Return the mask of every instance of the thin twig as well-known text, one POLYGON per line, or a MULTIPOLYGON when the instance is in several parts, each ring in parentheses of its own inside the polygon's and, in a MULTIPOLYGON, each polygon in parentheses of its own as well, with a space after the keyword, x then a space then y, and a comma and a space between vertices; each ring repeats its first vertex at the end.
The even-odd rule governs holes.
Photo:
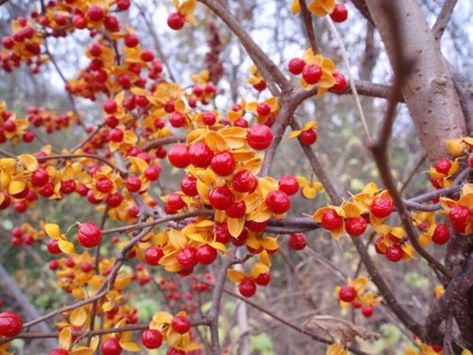
POLYGON ((446 0, 438 17, 432 29, 434 36, 437 41, 440 40, 449 23, 455 7, 457 3, 457 0, 446 0))

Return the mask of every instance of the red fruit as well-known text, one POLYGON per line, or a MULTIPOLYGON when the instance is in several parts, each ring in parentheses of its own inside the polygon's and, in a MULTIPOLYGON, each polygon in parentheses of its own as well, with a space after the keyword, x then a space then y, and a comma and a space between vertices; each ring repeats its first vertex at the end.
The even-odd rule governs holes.
POLYGON ((270 283, 271 279, 271 276, 269 272, 265 273, 263 273, 258 276, 255 280, 255 283, 258 285, 262 286, 266 286, 270 283))
POLYGON ((217 120, 216 116, 214 112, 204 112, 202 117, 203 121, 207 126, 211 126, 215 124, 217 120))
POLYGON ((113 114, 117 112, 118 108, 118 106, 114 99, 110 98, 106 100, 103 105, 103 109, 106 113, 111 114, 113 114))
POLYGON ((135 176, 129 176, 125 181, 128 191, 132 192, 136 192, 140 191, 141 187, 141 181, 139 177, 135 176))
POLYGON ((236 192, 252 192, 256 189, 258 182, 257 178, 250 172, 246 170, 242 170, 235 175, 233 179, 232 185, 236 192))
POLYGON ((392 213, 393 209, 393 202, 389 198, 383 197, 377 197, 372 203, 370 207, 370 210, 373 215, 379 218, 383 218, 387 217, 392 213))
POLYGON ((58 241, 57 241, 53 239, 49 239, 47 243, 47 248, 49 252, 49 253, 54 254, 59 254, 61 253, 61 249, 59 247, 58 241))
POLYGON ((294 233, 290 235, 288 243, 289 247, 295 250, 303 250, 306 246, 307 242, 306 241, 305 235, 302 233, 294 233))
POLYGON ((16 130, 17 126, 15 121, 11 120, 8 120, 4 122, 3 127, 7 132, 14 132, 16 130))
POLYGON ((331 87, 330 91, 337 93, 343 93, 347 87, 347 83, 345 77, 341 74, 337 72, 333 74, 333 76, 336 81, 335 85, 331 87))
POLYGON ((265 202, 270 211, 276 214, 281 214, 286 212, 290 209, 291 205, 291 201, 286 193, 278 190, 279 191, 271 191, 266 197, 265 202))
POLYGON ((361 217, 350 218, 346 220, 345 227, 347 233, 351 236, 356 237, 362 235, 365 231, 367 227, 367 224, 366 219, 360 216, 361 217))
POLYGON ((118 8, 120 11, 124 11, 128 10, 131 4, 131 0, 117 0, 116 4, 118 8))
POLYGON ((91 248, 99 245, 102 239, 102 231, 98 226, 93 223, 89 222, 85 222, 80 225, 78 232, 78 240, 81 246, 88 248, 91 248))
POLYGON ((447 175, 452 165, 451 161, 444 159, 443 160, 439 160, 435 163, 434 167, 436 170, 438 172, 447 175))
POLYGON ((154 181, 158 180, 162 170, 161 166, 157 165, 153 165, 155 166, 150 166, 145 170, 144 174, 146 178, 150 181, 154 181))
POLYGON ((182 127, 185 123, 186 121, 186 117, 182 114, 176 111, 171 113, 169 118, 169 122, 173 127, 178 128, 182 127))
POLYGON ((139 43, 139 38, 135 34, 127 33, 124 38, 124 42, 126 47, 132 48, 136 47, 139 43))
POLYGON ((331 18, 334 22, 339 23, 344 22, 348 17, 348 11, 345 6, 344 4, 336 4, 334 9, 332 13, 330 15, 331 18))
POLYGON ((302 76, 306 83, 312 85, 316 84, 320 79, 322 75, 322 71, 320 67, 314 64, 308 64, 303 67, 302 74, 302 76))
POLYGON ((249 228, 252 232, 259 233, 263 232, 266 228, 267 226, 267 222, 263 222, 247 221, 245 225, 249 228))
POLYGON ((24 201, 14 202, 13 208, 19 213, 23 213, 27 211, 28 206, 24 201))
POLYGON ((183 15, 177 12, 170 14, 167 20, 167 23, 170 28, 174 30, 179 30, 183 28, 185 23, 185 19, 183 15))
POLYGON ((14 45, 14 42, 12 38, 10 37, 4 37, 2 40, 2 44, 4 48, 8 49, 12 49, 14 45))
POLYGON ((177 332, 178 333, 183 334, 189 331, 191 327, 191 323, 187 317, 178 316, 173 318, 171 325, 173 330, 177 332))
POLYGON ((258 114, 258 115, 263 116, 269 115, 271 112, 271 108, 267 103, 263 102, 257 104, 256 110, 258 114))
POLYGON ((234 202, 230 208, 226 209, 226 213, 228 217, 233 218, 240 218, 244 216, 246 212, 246 204, 244 200, 240 200, 242 201, 234 202))
POLYGON ((230 234, 226 223, 216 223, 214 229, 215 241, 219 242, 224 244, 229 242, 231 240, 231 236, 230 234))
POLYGON ((76 192, 76 185, 75 181, 71 180, 66 180, 68 181, 62 181, 61 184, 60 191, 64 194, 69 194, 74 192, 75 190, 76 192))
POLYGON ((253 296, 256 292, 256 284, 254 280, 250 278, 245 278, 240 282, 239 287, 239 293, 243 296, 248 298, 253 296))
POLYGON ((121 142, 124 138, 124 134, 123 130, 122 130, 118 128, 114 128, 110 133, 110 140, 114 142, 121 142))
POLYGON ((9 194, 5 192, 2 192, 3 198, 2 202, 0 204, 0 210, 2 210, 6 209, 10 205, 11 199, 9 194))
POLYGON ((265 90, 267 86, 266 82, 263 80, 262 80, 252 86, 256 89, 256 90, 261 91, 265 90))
POLYGON ((102 351, 102 355, 120 355, 122 351, 122 349, 119 343, 119 339, 115 337, 108 339, 102 343, 101 349, 102 351))
POLYGON ((317 140, 318 136, 316 130, 312 129, 310 129, 301 133, 298 138, 304 145, 310 145, 314 144, 317 140))
POLYGON ((162 335, 158 330, 152 329, 147 329, 142 333, 141 337, 141 341, 144 346, 149 349, 155 349, 160 347, 162 343, 163 337, 162 339, 162 335))
POLYGON ((445 244, 450 238, 450 232, 448 227, 444 224, 437 224, 435 228, 432 238, 432 241, 437 244, 442 245, 440 244, 445 244))
POLYGON ((256 150, 263 150, 267 148, 271 145, 273 138, 273 134, 271 129, 267 125, 261 124, 255 124, 248 133, 247 138, 249 146, 256 150))
POLYGON ((167 203, 171 209, 177 211, 187 206, 185 202, 182 198, 182 196, 176 193, 175 193, 168 195, 167 203))
POLYGON ((177 260, 180 265, 185 269, 192 269, 197 263, 197 255, 196 257, 197 252, 195 248, 191 247, 187 247, 179 251, 176 255, 177 260))
MULTIPOLYGON (((95 43, 89 48, 89 52, 91 56, 95 57, 99 57, 102 53, 102 48, 99 44, 95 43)), ((114 101, 112 99, 108 99, 104 104, 104 110, 107 112, 105 109, 106 104, 110 101, 114 101)))
POLYGON ((93 268, 92 264, 88 263, 89 262, 85 262, 81 264, 81 269, 82 271, 87 273, 91 271, 93 268))
POLYGON ((372 316, 374 312, 374 308, 373 307, 369 305, 366 305, 362 307, 361 311, 363 315, 364 316, 368 318, 372 316))
POLYGON ((57 260, 53 260, 51 261, 50 261, 48 265, 49 269, 53 271, 58 269, 59 268, 59 264, 57 260))
POLYGON ((95 186, 97 189, 99 191, 103 193, 107 193, 111 191, 113 188, 113 182, 109 179, 105 177, 101 177, 103 178, 100 178, 96 181, 95 186))
POLYGON ((222 176, 227 176, 233 173, 236 167, 236 163, 232 153, 228 152, 229 151, 224 151, 213 156, 211 160, 210 165, 212 169, 217 175, 222 176))
POLYGON ((288 66, 289 72, 294 75, 298 75, 301 74, 305 65, 305 61, 301 58, 294 58, 289 61, 288 66))
POLYGON ((189 148, 187 145, 183 144, 177 144, 173 146, 172 146, 170 150, 169 151, 168 156, 170 163, 174 166, 178 168, 183 168, 187 167, 190 163, 190 159, 189 148))
POLYGON ((284 176, 279 179, 278 184, 279 186, 279 190, 284 192, 288 195, 291 196, 297 193, 299 189, 299 184, 297 179, 293 176, 284 176))
POLYGON ((26 131, 23 135, 22 138, 25 143, 30 143, 34 140, 35 136, 35 134, 34 133, 30 131, 26 131))
POLYGON ((357 294, 356 290, 351 286, 347 285, 342 287, 341 287, 339 291, 339 299, 344 302, 350 302, 354 300, 357 294))
POLYGON ((217 257, 217 253, 216 249, 211 246, 206 244, 202 246, 197 249, 196 257, 198 262, 205 265, 208 265, 215 261, 217 257))
POLYGON ((158 265, 159 261, 164 255, 163 251, 159 247, 153 246, 150 247, 145 250, 145 255, 144 257, 146 262, 150 265, 158 265))
POLYGON ((470 214, 468 209, 465 207, 458 205, 454 205, 450 210, 448 216, 453 228, 457 231, 460 232, 464 232, 465 228, 466 228, 466 224, 470 214))
POLYGON ((90 20, 95 22, 100 21, 104 18, 105 14, 104 10, 100 7, 95 5, 93 5, 88 8, 87 15, 89 19, 90 20))
POLYGON ((343 219, 342 217, 338 215, 336 211, 332 209, 329 209, 323 214, 322 219, 322 227, 328 230, 336 230, 342 227, 343 225, 343 219))
POLYGON ((209 147, 206 143, 202 142, 198 142, 189 148, 189 156, 191 164, 197 167, 203 168, 207 168, 210 164, 214 155, 213 151, 209 147))
POLYGON ((140 57, 143 61, 148 62, 150 62, 154 60, 154 54, 152 50, 148 49, 144 49, 141 53, 140 57))
POLYGON ((249 125, 247 120, 243 118, 241 118, 237 119, 234 123, 234 125, 235 127, 248 128, 249 125))
POLYGON ((70 353, 67 350, 58 348, 56 349, 54 349, 49 352, 49 355, 67 355, 70 353))
POLYGON ((226 210, 232 206, 234 201, 234 196, 232 192, 225 186, 214 187, 210 192, 209 197, 209 201, 213 208, 220 210, 226 210))
POLYGON ((11 337, 18 335, 21 331, 23 327, 23 321, 17 313, 11 311, 8 311, 0 313, 0 336, 11 337))
POLYGON ((181 181, 180 185, 182 192, 188 196, 195 196, 198 194, 196 178, 195 178, 191 176, 184 176, 182 180, 181 181))
POLYGON ((403 251, 401 247, 399 245, 395 244, 387 248, 385 254, 387 258, 387 259, 393 262, 397 262, 401 260, 403 255, 403 251))
POLYGON ((43 186, 47 183, 49 182, 49 176, 47 170, 43 168, 39 168, 32 174, 31 178, 31 182, 33 186, 39 187, 43 186))

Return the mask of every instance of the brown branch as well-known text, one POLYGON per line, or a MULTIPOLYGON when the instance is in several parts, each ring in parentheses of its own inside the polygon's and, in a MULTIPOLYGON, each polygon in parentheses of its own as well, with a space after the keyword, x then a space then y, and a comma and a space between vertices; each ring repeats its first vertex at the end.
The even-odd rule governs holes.
POLYGON ((440 40, 449 23, 455 7, 457 3, 457 0, 446 0, 436 21, 432 29, 435 38, 438 42, 440 40))
POLYGON ((388 146, 395 117, 396 110, 399 99, 402 95, 402 89, 410 73, 412 67, 413 61, 405 56, 402 43, 401 32, 397 28, 398 15, 397 7, 392 4, 387 2, 383 2, 383 8, 392 29, 393 52, 397 53, 397 60, 393 62, 393 67, 395 75, 392 89, 386 112, 376 141, 371 145, 370 149, 372 152, 382 180, 386 189, 389 191, 390 195, 393 200, 405 231, 412 246, 431 266, 439 271, 449 279, 451 276, 448 270, 437 260, 422 247, 418 240, 416 231, 413 225, 411 217, 401 197, 391 172, 388 153, 388 146))
POLYGON ((147 151, 160 147, 164 145, 178 143, 187 141, 185 137, 181 137, 173 136, 171 137, 159 138, 159 139, 146 143, 142 148, 143 151, 147 151))
POLYGON ((82 153, 80 154, 69 154, 53 155, 37 157, 38 162, 39 161, 56 160, 68 159, 85 158, 97 160, 117 171, 123 176, 124 176, 128 175, 126 171, 116 166, 108 160, 104 158, 97 155, 91 154, 82 153))
POLYGON ((318 47, 316 38, 313 24, 312 15, 309 10, 307 6, 306 0, 299 0, 301 11, 301 15, 304 25, 309 42, 312 50, 314 54, 318 54, 320 52, 318 47))
POLYGON ((218 323, 221 305, 221 301, 224 289, 225 282, 227 277, 227 270, 230 266, 232 262, 235 251, 235 248, 231 248, 225 256, 222 266, 215 282, 213 291, 212 295, 211 308, 209 312, 207 317, 210 323, 211 343, 211 348, 212 354, 220 354, 219 331, 218 323))

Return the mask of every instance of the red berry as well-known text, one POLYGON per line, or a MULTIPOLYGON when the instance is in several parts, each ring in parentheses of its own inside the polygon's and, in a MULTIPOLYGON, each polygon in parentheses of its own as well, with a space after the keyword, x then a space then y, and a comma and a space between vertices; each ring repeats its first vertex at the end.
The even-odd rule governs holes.
POLYGON ((49 176, 47 170, 43 168, 39 168, 32 174, 31 178, 31 182, 33 186, 39 187, 43 186, 49 182, 49 176))
POLYGON ((159 247, 153 246, 150 247, 146 249, 144 257, 146 262, 150 265, 158 265, 159 261, 164 255, 163 251, 159 247))
POLYGON ((203 121, 207 126, 211 126, 215 124, 217 120, 216 116, 214 112, 204 112, 202 116, 203 121))
POLYGON ((233 218, 240 218, 244 216, 246 212, 246 204, 244 200, 240 200, 242 201, 234 202, 230 208, 226 209, 226 213, 228 217, 233 218))
POLYGON ((342 227, 343 225, 343 218, 339 215, 337 213, 334 209, 329 209, 323 214, 322 219, 322 227, 328 230, 336 230, 342 227))
POLYGON ((173 330, 177 332, 178 333, 183 334, 189 331, 191 327, 191 323, 187 317, 178 316, 173 318, 171 325, 173 330))
POLYGON ((360 216, 361 217, 350 218, 346 220, 345 227, 347 233, 351 236, 356 237, 362 235, 365 231, 367 227, 367 223, 365 218, 360 216))
POLYGON ((186 121, 186 116, 176 111, 171 113, 169 118, 169 122, 173 127, 178 128, 182 127, 185 123, 186 121))
POLYGON ((125 181, 127 189, 131 192, 138 192, 141 188, 141 181, 139 177, 135 176, 129 176, 125 181))
POLYGON ((102 231, 98 226, 93 223, 89 222, 85 222, 80 225, 78 232, 78 240, 81 246, 88 248, 91 248, 99 245, 102 239, 102 231))
POLYGON ((249 125, 247 120, 243 118, 241 118, 237 119, 234 123, 234 125, 235 127, 248 128, 249 125))
POLYGON ((2 192, 3 198, 1 203, 0 204, 0 210, 2 210, 6 209, 10 205, 11 199, 9 194, 5 192, 2 192))
POLYGON ((100 21, 104 18, 105 14, 104 10, 100 7, 95 5, 93 5, 88 8, 87 15, 90 20, 95 22, 100 21))
POLYGON ((302 76, 304 80, 307 84, 313 85, 317 83, 320 79, 322 75, 322 71, 320 67, 318 65, 312 64, 308 64, 303 67, 302 74, 302 76))
POLYGON ((124 38, 124 42, 126 47, 132 48, 136 47, 139 43, 139 38, 135 34, 127 33, 124 38))
POLYGON ((209 196, 209 201, 213 208, 220 210, 226 210, 232 206, 234 202, 234 196, 232 192, 225 186, 219 186, 221 187, 216 187, 211 190, 209 196))
POLYGON ((347 285, 342 287, 341 287, 339 291, 339 299, 344 302, 350 302, 354 300, 357 294, 356 290, 351 286, 347 285))
POLYGON ((310 129, 305 131, 304 131, 300 134, 298 138, 304 145, 310 145, 314 144, 317 140, 318 136, 316 130, 312 129, 310 129))
POLYGON ((372 316, 374 312, 374 308, 373 307, 369 305, 366 305, 362 307, 361 311, 363 315, 364 316, 368 318, 372 316))
POLYGON ((101 177, 103 178, 100 178, 96 181, 95 186, 97 189, 99 191, 103 193, 107 193, 111 191, 113 188, 113 182, 109 179, 105 177, 101 177))
POLYGON ((171 209, 177 211, 187 206, 185 202, 182 198, 182 196, 176 193, 175 193, 168 195, 167 203, 171 209))
POLYGON ((49 355, 69 355, 69 352, 67 350, 58 348, 56 349, 54 349, 49 352, 49 355))
POLYGON ((443 160, 439 160, 436 162, 434 166, 437 172, 447 175, 452 165, 451 161, 444 159, 443 160))
POLYGON ((17 126, 15 121, 11 120, 8 120, 4 122, 3 127, 7 132, 14 132, 16 130, 17 126))
POLYGON ((435 228, 432 238, 432 241, 437 244, 442 245, 440 244, 445 244, 450 238, 450 232, 448 227, 444 224, 437 224, 435 228))
POLYGON ((11 311, 8 311, 0 313, 0 336, 11 337, 18 335, 21 331, 23 327, 23 321, 17 313, 11 311))
POLYGON ((448 215, 450 222, 451 222, 454 229, 459 232, 464 232, 465 228, 466 228, 466 224, 470 214, 468 209, 465 207, 458 205, 454 205, 450 210, 448 215))
POLYGON ((246 170, 242 170, 235 175, 233 179, 232 185, 236 192, 252 192, 256 189, 258 182, 257 178, 250 172, 246 170))
POLYGON ((167 20, 167 23, 170 28, 174 30, 179 30, 183 28, 185 23, 185 19, 183 15, 177 12, 170 14, 167 20))
POLYGON ((334 22, 339 23, 344 22, 348 17, 348 11, 345 6, 344 4, 336 4, 334 9, 332 13, 330 15, 331 18, 334 22))
POLYGON ((153 165, 155 166, 150 166, 145 170, 144 175, 149 181, 154 181, 158 180, 162 170, 161 166, 157 165, 153 165))
POLYGON ((149 349, 155 349, 160 347, 162 343, 163 337, 162 339, 162 335, 158 330, 152 329, 147 329, 142 333, 141 337, 141 341, 144 346, 149 349))
POLYGON ((190 159, 189 148, 187 145, 183 144, 177 144, 173 146, 172 146, 170 150, 169 151, 168 156, 170 163, 174 166, 178 168, 183 168, 187 167, 190 163, 190 159))
POLYGON ((26 131, 23 135, 22 138, 25 143, 30 143, 34 140, 35 136, 35 134, 34 133, 30 131, 26 131))
POLYGON ((471 168, 473 168, 473 153, 471 153, 468 158, 468 166, 471 168))
POLYGON ((236 162, 233 156, 233 154, 227 151, 225 151, 214 155, 212 159, 210 164, 212 169, 217 175, 222 176, 228 176, 234 172, 236 166, 236 162))
POLYGON ((284 191, 287 195, 291 196, 297 193, 299 189, 299 184, 297 179, 293 176, 283 176, 278 180, 279 190, 284 191))
POLYGON ((294 58, 289 61, 288 66, 289 72, 294 75, 298 75, 301 74, 305 65, 305 63, 303 59, 301 58, 294 58))
POLYGON ((259 114, 257 115, 264 116, 269 115, 271 112, 271 108, 267 103, 263 102, 257 104, 256 111, 259 114))
POLYGON ((269 272, 265 273, 263 273, 258 276, 255 280, 255 283, 258 285, 262 286, 266 286, 270 283, 271 279, 271 276, 269 272))
POLYGON ((117 112, 118 108, 118 106, 114 99, 110 98, 111 99, 108 99, 104 102, 103 107, 104 111, 109 114, 113 114, 117 112))
POLYGON ((403 255, 403 251, 401 247, 399 245, 395 244, 387 248, 385 253, 388 260, 393 262, 397 262, 401 260, 403 255))
POLYGON ((59 268, 59 264, 57 260, 53 260, 51 261, 50 261, 48 265, 49 269, 53 271, 58 269, 59 268))
POLYGON ((211 246, 206 244, 202 246, 197 249, 196 257, 198 262, 205 265, 208 265, 215 261, 217 257, 217 253, 216 249, 211 246))
POLYGON ((262 80, 252 86, 256 89, 256 90, 261 91, 265 90, 267 86, 266 82, 263 80, 262 80))
POLYGON ((61 249, 59 247, 58 241, 57 241, 53 239, 49 239, 47 243, 47 248, 49 252, 49 253, 54 254, 59 254, 61 253, 61 249))
POLYGON ((214 155, 213 151, 209 147, 206 143, 202 142, 198 142, 193 145, 189 148, 189 155, 191 164, 197 167, 202 168, 207 168, 210 164, 214 155))
POLYGON ((117 6, 120 11, 124 11, 128 10, 131 4, 131 0, 117 0, 116 3, 117 6))
POLYGON ((240 282, 239 287, 239 291, 241 295, 248 298, 253 296, 256 292, 256 284, 254 280, 250 278, 245 278, 240 282))
POLYGON ((384 197, 377 197, 372 203, 370 207, 370 210, 373 215, 379 218, 383 218, 387 217, 392 213, 393 209, 393 203, 391 199, 384 197))
POLYGON ((184 176, 182 180, 181 181, 180 185, 182 192, 188 196, 194 196, 198 195, 197 185, 196 178, 195 178, 191 176, 184 176))
POLYGON ((267 222, 257 222, 249 220, 245 224, 252 232, 259 233, 263 232, 266 228, 267 226, 267 222))
POLYGON ((273 138, 273 134, 271 129, 267 125, 261 124, 255 124, 248 133, 247 138, 249 146, 256 150, 263 150, 267 148, 271 145, 273 138))
POLYGON ((122 349, 119 343, 119 339, 115 337, 108 339, 102 343, 101 349, 102 351, 102 355, 120 355, 122 351, 122 349))
POLYGON ((303 250, 306 246, 307 242, 306 241, 305 235, 302 233, 294 233, 290 235, 288 243, 289 247, 295 250, 303 250))
POLYGON ((114 128, 110 133, 110 140, 114 142, 119 142, 123 141, 124 137, 124 131, 118 128, 114 128))
POLYGON ((265 202, 268 207, 270 211, 276 214, 281 214, 286 212, 290 209, 291 205, 291 201, 286 193, 278 190, 279 191, 271 191, 266 197, 265 202))
POLYGON ((347 87, 347 83, 345 77, 341 74, 337 72, 336 71, 333 75, 336 81, 335 85, 331 87, 330 91, 337 93, 343 93, 347 87))
POLYGON ((179 251, 176 255, 177 260, 179 264, 180 265, 185 269, 192 269, 197 263, 197 255, 196 257, 197 252, 195 248, 191 247, 187 247, 179 251))
POLYGON ((216 223, 214 229, 215 241, 219 242, 224 244, 229 242, 231 240, 231 236, 230 234, 226 223, 216 223))
POLYGON ((148 62, 150 62, 154 60, 154 54, 152 50, 148 49, 144 49, 141 53, 140 57, 143 61, 148 62))

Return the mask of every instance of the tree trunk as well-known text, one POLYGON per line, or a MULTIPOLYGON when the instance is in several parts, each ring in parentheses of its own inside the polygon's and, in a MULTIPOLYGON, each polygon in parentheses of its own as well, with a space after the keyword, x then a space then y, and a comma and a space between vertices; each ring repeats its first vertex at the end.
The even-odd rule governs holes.
POLYGON ((384 0, 365 0, 371 15, 378 29, 392 65, 395 65, 396 55, 393 44, 393 33, 401 30, 402 45, 408 57, 415 59, 411 73, 403 89, 403 95, 419 136, 422 145, 428 154, 429 159, 433 161, 447 156, 446 148, 444 142, 449 139, 461 137, 466 135, 466 124, 459 98, 447 66, 440 51, 440 45, 435 39, 426 22, 425 15, 416 0, 397 0, 392 2, 396 7, 398 12, 396 28, 392 28, 391 21, 392 15, 387 12, 383 5, 384 0))

